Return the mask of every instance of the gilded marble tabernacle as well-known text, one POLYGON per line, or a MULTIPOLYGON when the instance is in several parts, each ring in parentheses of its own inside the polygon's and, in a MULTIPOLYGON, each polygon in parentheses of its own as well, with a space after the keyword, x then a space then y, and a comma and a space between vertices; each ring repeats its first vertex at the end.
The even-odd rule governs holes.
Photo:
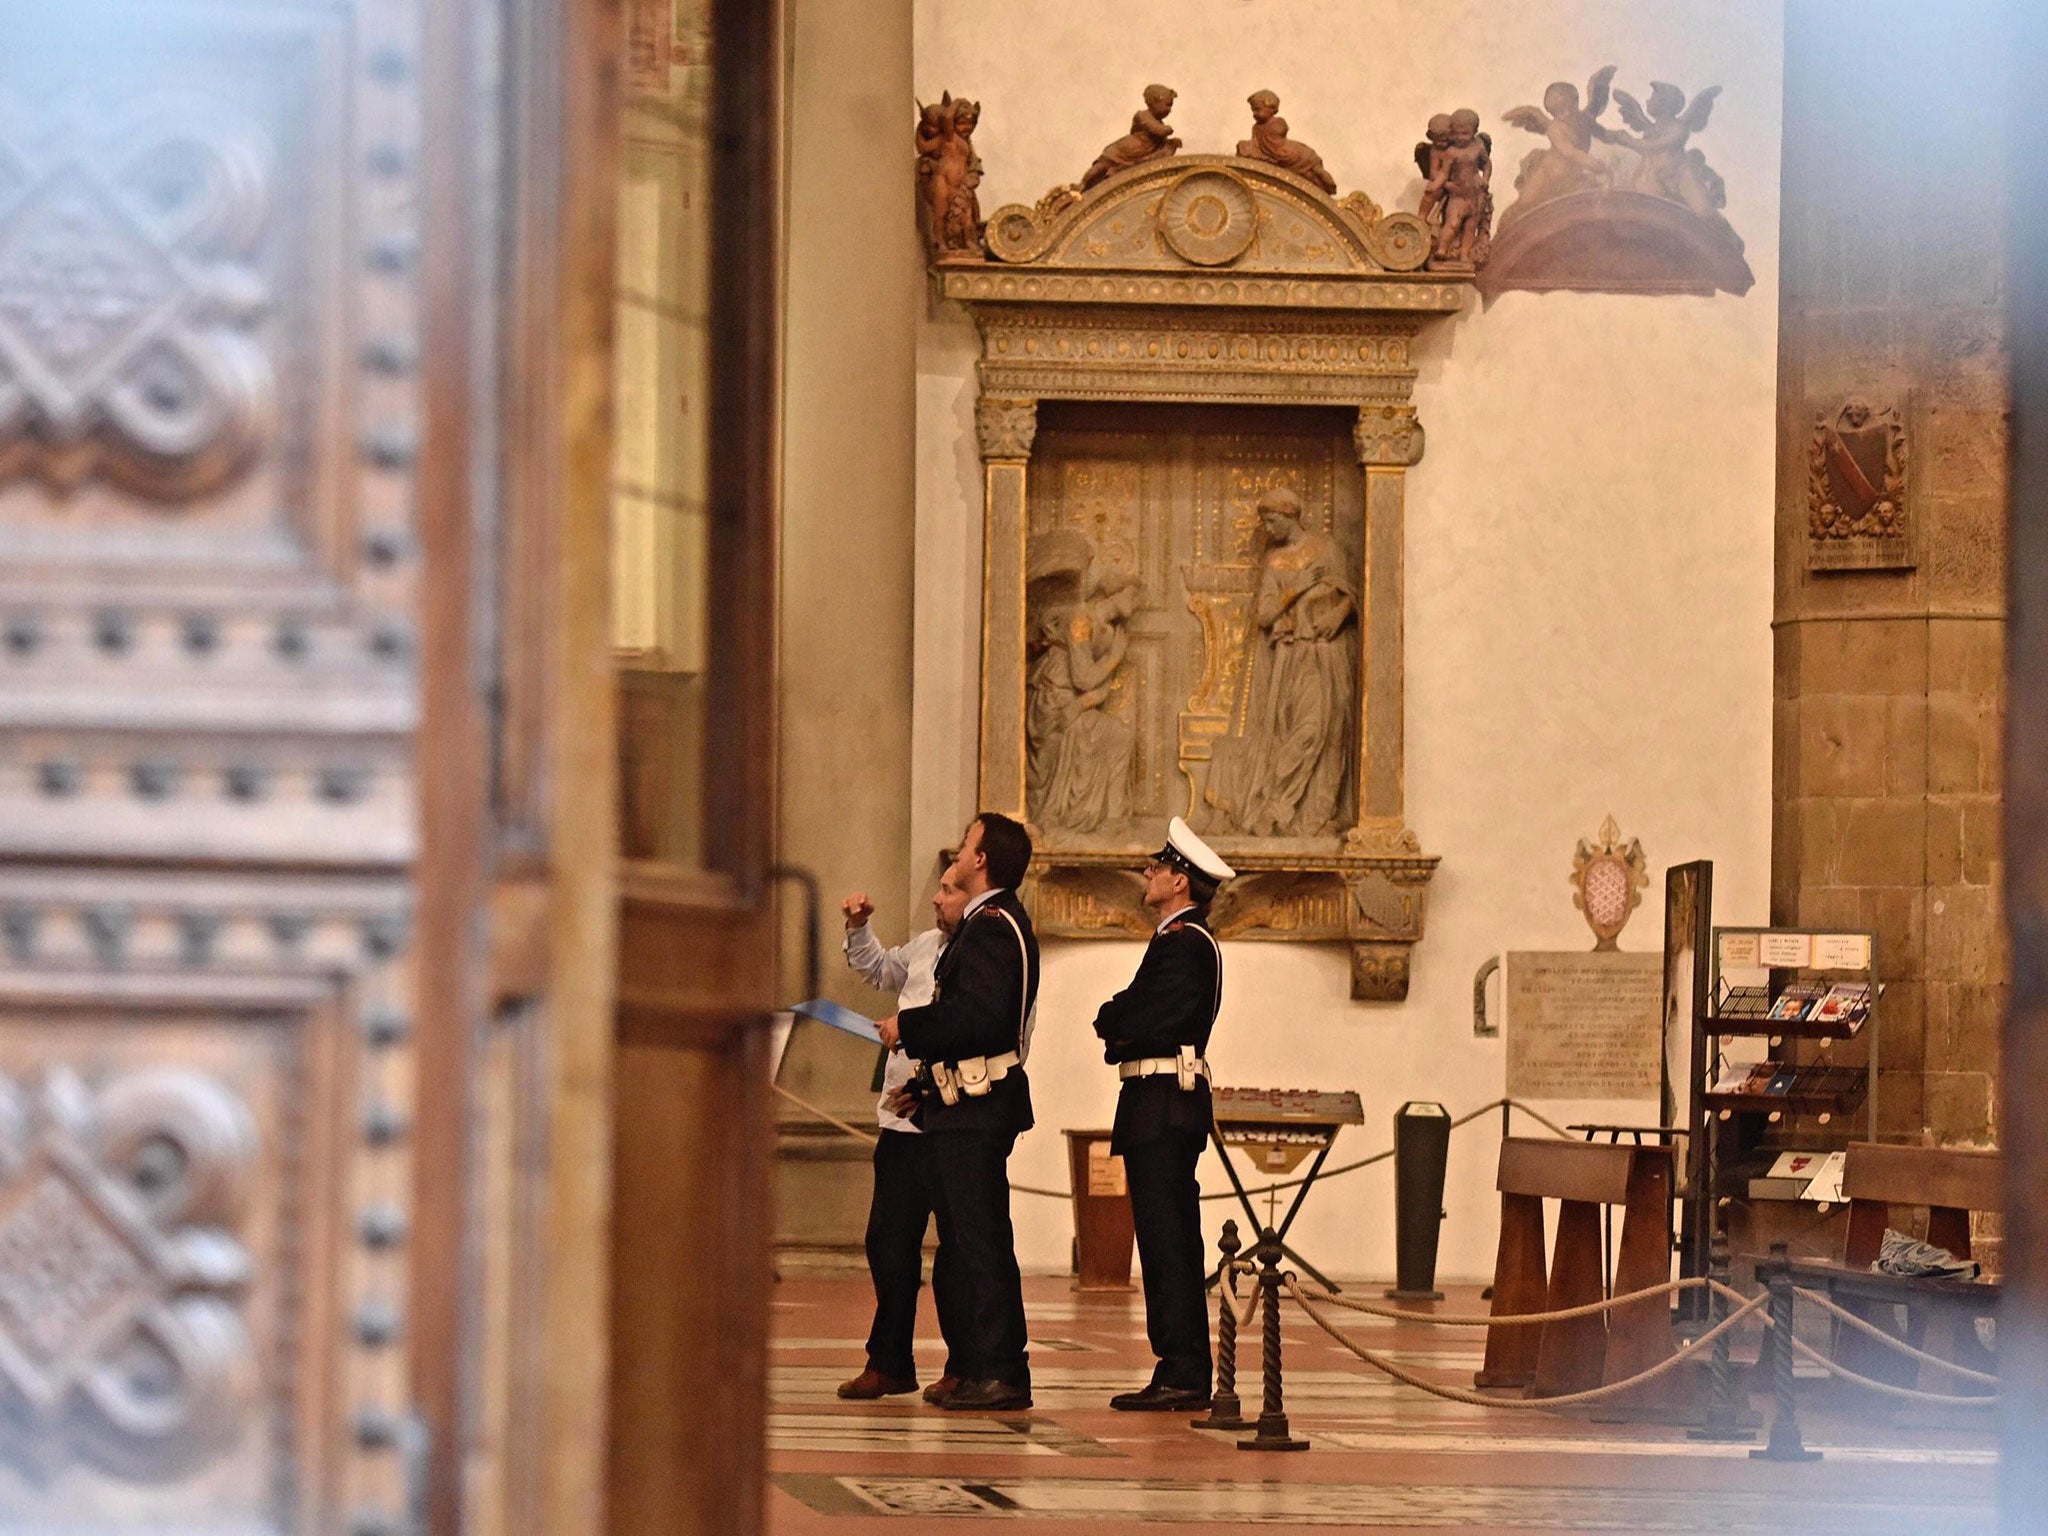
POLYGON ((1134 936, 1147 930, 1134 871, 1168 815, 1186 814, 1241 872, 1219 899, 1214 922, 1227 938, 1344 942, 1352 948, 1354 997, 1403 998, 1435 863, 1405 824, 1402 727, 1402 531, 1405 470, 1422 455, 1409 346, 1423 324, 1462 307, 1469 278, 1427 269, 1431 237, 1420 220, 1260 158, 1165 151, 988 217, 980 250, 934 249, 937 289, 973 312, 982 338, 978 424, 986 479, 980 804, 1027 817, 1039 840, 1031 893, 1040 932, 1064 936, 1134 936))

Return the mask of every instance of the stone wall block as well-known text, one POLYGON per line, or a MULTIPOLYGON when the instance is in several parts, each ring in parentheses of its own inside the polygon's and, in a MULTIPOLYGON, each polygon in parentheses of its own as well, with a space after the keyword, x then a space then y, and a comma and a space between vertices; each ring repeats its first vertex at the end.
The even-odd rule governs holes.
POLYGON ((1885 794, 1889 701, 1873 694, 1815 694, 1803 699, 1798 713, 1800 794, 1871 797, 1885 794))
POLYGON ((1968 884, 1996 887, 2001 883, 2002 861, 2002 797, 1994 794, 1962 798, 1958 803, 1962 814, 1961 881, 1968 884))
POLYGON ((1840 836, 1838 825, 1842 811, 1842 802, 1822 797, 1801 797, 1796 829, 1799 841, 1799 862, 1805 883, 1810 886, 1838 883, 1840 836))
POLYGON ((1886 699, 1885 793, 1892 795, 1918 795, 1925 792, 1927 772, 1927 718, 1924 694, 1886 699))
POLYGON ((1961 797, 1931 797, 1927 803, 1927 818, 1925 878, 1932 884, 1953 884, 1963 882, 1963 852, 1965 813, 1961 797))
POLYGON ((1923 976, 1926 914, 1926 890, 1917 883, 1910 887, 1862 891, 1864 912, 1861 925, 1877 933, 1879 949, 1877 960, 1881 982, 1923 976))
MULTIPOLYGON (((1857 694, 1915 696, 1927 691, 1927 634, 1925 620, 1888 618, 1835 623, 1813 622, 1799 626, 1807 631, 1801 646, 1802 694, 1857 694)), ((1829 579, 1829 586, 1850 599, 1848 607, 1892 608, 1897 604, 1896 582, 1837 577, 1829 579)))
POLYGON ((2005 980, 2001 964, 2002 945, 1996 932, 1997 910, 1992 887, 1957 885, 1928 890, 1926 974, 1930 979, 1991 984, 2005 980))
POLYGON ((1924 1123, 1924 1079, 1920 1069, 1894 1070, 1880 1064, 1880 1097, 1878 1121, 1875 1132, 1878 1139, 1919 1141, 1924 1123))
POLYGON ((1995 485, 1922 498, 1918 539, 1921 567, 1929 601, 1945 606, 1952 604, 1995 611, 2002 602, 2005 588, 2004 530, 2006 517, 2003 490, 1995 485))
POLYGON ((1800 893, 1793 921, 1796 925, 1819 929, 1859 930, 1864 924, 1863 891, 1854 887, 1826 887, 1806 886, 1800 893))
POLYGON ((1881 975, 1885 988, 1880 1004, 1881 1023, 1880 1070, 1921 1070, 1932 1063, 1938 1043, 1928 1029, 1926 1006, 1930 986, 1911 979, 1887 980, 1881 975))
POLYGON ((1993 1098, 1993 1077, 1986 1071, 1945 1071, 1928 1073, 1925 1080, 1926 1133, 1935 1145, 1984 1144, 1992 1139, 1994 1131, 1993 1098))
POLYGON ((1921 799, 1855 799, 1844 802, 1837 867, 1841 883, 1874 886, 1919 885, 1925 877, 1926 805, 1921 799))
MULTIPOLYGON (((1936 1064, 1951 1070, 1975 1070, 1997 1075, 2001 1054, 2003 1022, 2010 989, 2001 984, 1934 983, 1930 989, 1939 989, 1947 996, 1936 1064)), ((1936 1050, 1935 1035, 1930 1028, 1930 1053, 1936 1050)))
POLYGON ((2005 634, 2002 622, 1950 619, 1929 621, 1929 689, 1995 699, 2003 692, 2005 634))
POLYGON ((1982 791, 1985 779, 1982 712, 1978 699, 1971 695, 1942 692, 1927 695, 1927 787, 1930 794, 1975 793, 1982 791))

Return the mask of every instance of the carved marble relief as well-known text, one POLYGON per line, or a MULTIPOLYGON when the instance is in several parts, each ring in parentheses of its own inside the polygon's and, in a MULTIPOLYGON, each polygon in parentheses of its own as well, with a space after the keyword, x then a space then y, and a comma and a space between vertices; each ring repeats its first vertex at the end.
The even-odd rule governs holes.
POLYGON ((1908 509, 1908 442, 1902 410, 1895 404, 1878 409, 1865 397, 1851 396, 1815 413, 1808 448, 1808 568, 1816 570, 1907 569, 1913 566, 1908 509))
MULTIPOLYGON (((1168 814, 1191 815, 1240 871, 1216 917, 1225 937, 1349 944, 1355 997, 1402 998, 1435 864, 1403 822, 1401 604, 1403 473, 1422 453, 1409 344, 1422 323, 1462 306, 1478 226, 1461 212, 1446 266, 1424 271, 1442 234, 1413 213, 1387 213, 1362 191, 1337 199, 1318 155, 1288 137, 1271 91, 1253 97, 1254 132, 1238 156, 1181 155, 1165 127, 1165 97, 1084 183, 990 215, 984 261, 944 255, 934 262, 940 294, 970 307, 982 334, 978 420, 986 499, 980 803, 1030 818, 1040 837, 1029 893, 1042 934, 1086 936, 1147 932, 1133 872, 1168 814)), ((1461 113, 1454 150, 1479 143, 1461 113)))

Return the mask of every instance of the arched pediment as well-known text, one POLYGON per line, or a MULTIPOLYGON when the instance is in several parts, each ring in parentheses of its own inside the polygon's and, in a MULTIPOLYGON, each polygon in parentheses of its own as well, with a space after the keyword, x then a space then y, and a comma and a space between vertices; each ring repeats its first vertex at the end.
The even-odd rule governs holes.
POLYGON ((1361 192, 1334 199, 1305 178, 1262 162, 1226 155, 1186 155, 1148 162, 1109 177, 1085 193, 1073 187, 1056 188, 1032 208, 1017 203, 1000 208, 988 220, 985 245, 993 262, 1082 271, 1191 274, 1206 271, 1354 278, 1413 273, 1422 267, 1430 254, 1429 232, 1417 215, 1384 212, 1361 192))

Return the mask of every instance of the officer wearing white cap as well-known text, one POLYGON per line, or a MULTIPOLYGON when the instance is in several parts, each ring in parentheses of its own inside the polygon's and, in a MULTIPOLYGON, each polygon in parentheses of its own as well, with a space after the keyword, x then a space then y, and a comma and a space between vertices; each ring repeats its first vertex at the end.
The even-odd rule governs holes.
POLYGON ((1209 1070, 1203 1055, 1220 1006, 1223 957, 1207 925, 1208 908, 1218 888, 1236 872, 1177 816, 1170 823, 1166 845, 1144 865, 1145 903, 1160 920, 1131 984, 1101 1007, 1094 1026, 1122 1080, 1111 1148, 1124 1162, 1143 1277, 1149 1341, 1158 1362, 1146 1388, 1112 1397, 1112 1408, 1140 1411, 1198 1411, 1210 1405, 1212 1367, 1204 1293, 1205 1269, 1196 1168, 1212 1124, 1209 1070))

